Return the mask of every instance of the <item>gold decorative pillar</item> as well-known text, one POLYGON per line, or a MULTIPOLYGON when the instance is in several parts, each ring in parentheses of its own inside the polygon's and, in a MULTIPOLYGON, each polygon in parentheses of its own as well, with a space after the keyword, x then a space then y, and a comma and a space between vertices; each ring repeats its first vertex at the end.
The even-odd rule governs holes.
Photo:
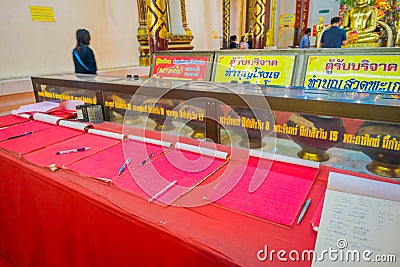
POLYGON ((223 49, 227 49, 229 48, 230 40, 230 0, 223 0, 223 49))
POLYGON ((248 40, 249 46, 249 48, 254 48, 253 43, 253 34, 254 16, 254 1, 256 0, 247 0, 246 5, 246 35, 248 40))
POLYGON ((254 24, 254 1, 256 0, 247 0, 246 7, 246 31, 249 32, 252 28, 254 24))
POLYGON ((270 26, 267 33, 267 38, 266 46, 273 46, 275 45, 274 41, 275 37, 275 32, 276 14, 276 0, 271 0, 271 17, 270 26))
POLYGON ((240 41, 241 36, 243 36, 244 35, 243 30, 243 22, 244 24, 243 14, 245 14, 244 9, 244 1, 246 0, 240 0, 240 20, 239 33, 239 37, 238 37, 240 41))
POLYGON ((254 17, 253 38, 253 48, 258 49, 263 49, 266 42, 266 33, 268 16, 267 13, 268 9, 267 8, 268 4, 267 0, 255 0, 254 5, 254 17))
POLYGON ((140 44, 139 51, 140 55, 139 56, 139 65, 142 66, 149 66, 150 64, 149 46, 148 39, 147 29, 146 14, 147 7, 146 0, 137 0, 138 12, 139 24, 137 37, 140 44))
POLYGON ((150 53, 159 51, 168 50, 168 35, 167 24, 166 9, 167 5, 166 0, 147 0, 147 19, 149 46, 150 53))

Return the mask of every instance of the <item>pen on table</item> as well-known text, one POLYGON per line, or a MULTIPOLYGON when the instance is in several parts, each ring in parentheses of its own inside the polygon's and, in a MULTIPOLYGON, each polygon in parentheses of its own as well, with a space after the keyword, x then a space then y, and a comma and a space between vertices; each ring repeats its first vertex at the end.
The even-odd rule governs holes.
POLYGON ((303 218, 307 210, 311 203, 311 198, 310 198, 308 199, 307 199, 305 203, 304 203, 302 207, 301 212, 297 221, 297 224, 299 224, 303 218))
POLYGON ((161 195, 166 192, 166 191, 177 183, 177 180, 174 180, 174 181, 170 183, 165 187, 157 193, 151 198, 147 201, 152 202, 156 199, 161 195))
POLYGON ((66 150, 56 152, 56 154, 61 155, 59 154, 64 154, 76 152, 89 150, 91 148, 89 147, 81 147, 83 148, 78 148, 74 149, 66 150))
POLYGON ((142 166, 146 163, 153 157, 154 157, 155 153, 153 152, 149 154, 149 156, 140 163, 140 166, 142 166))
POLYGON ((18 135, 12 136, 7 138, 7 140, 9 140, 21 137, 26 136, 30 134, 32 134, 32 132, 25 132, 25 133, 18 135))
POLYGON ((119 175, 123 172, 126 167, 130 162, 130 158, 127 158, 127 159, 124 163, 120 168, 118 174, 119 175))

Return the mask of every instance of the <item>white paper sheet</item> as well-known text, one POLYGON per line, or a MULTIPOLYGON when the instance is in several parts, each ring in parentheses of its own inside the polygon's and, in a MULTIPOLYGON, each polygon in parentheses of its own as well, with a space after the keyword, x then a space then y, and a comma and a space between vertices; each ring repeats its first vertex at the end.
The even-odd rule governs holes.
POLYGON ((400 185, 388 183, 335 173, 331 173, 329 179, 316 243, 315 254, 317 259, 311 266, 399 266, 400 258, 400 241, 398 230, 400 223, 400 185), (377 262, 384 258, 386 262, 377 262))

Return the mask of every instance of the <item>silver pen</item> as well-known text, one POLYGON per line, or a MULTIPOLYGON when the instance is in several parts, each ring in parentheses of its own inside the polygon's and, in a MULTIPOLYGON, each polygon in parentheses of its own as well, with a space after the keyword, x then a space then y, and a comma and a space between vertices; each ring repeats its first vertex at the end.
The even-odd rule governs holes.
POLYGON ((305 214, 311 203, 311 198, 309 198, 309 200, 308 198, 304 204, 303 204, 301 212, 297 221, 297 224, 299 224, 303 218, 305 214))

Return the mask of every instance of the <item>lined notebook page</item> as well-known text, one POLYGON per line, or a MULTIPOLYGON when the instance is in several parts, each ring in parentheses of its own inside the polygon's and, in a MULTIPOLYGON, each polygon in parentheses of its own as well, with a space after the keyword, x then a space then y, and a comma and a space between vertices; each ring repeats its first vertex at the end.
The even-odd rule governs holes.
POLYGON ((66 167, 71 170, 82 175, 94 177, 98 177, 110 179, 115 179, 119 178, 118 172, 120 168, 129 156, 131 160, 121 176, 126 173, 129 173, 129 170, 139 168, 142 161, 148 158, 149 153, 154 153, 154 158, 165 152, 166 148, 156 145, 135 141, 128 141, 123 144, 121 143, 80 160, 66 167))
MULTIPOLYGON (((400 259, 400 240, 398 230, 400 223, 400 202, 368 196, 351 193, 332 190, 328 188, 325 198, 315 250, 316 255, 321 258, 323 250, 338 250, 337 255, 343 255, 342 260, 339 258, 335 261, 330 259, 328 254, 325 254, 323 261, 315 261, 312 266, 398 266, 400 259), (396 262, 391 263, 387 262, 378 264, 377 259, 381 255, 385 256, 392 255, 396 258, 396 262), (356 257, 351 256, 349 250, 353 253, 360 255, 360 260, 356 257), (367 258, 365 261, 363 255, 367 258)), ((342 191, 350 190, 363 191, 373 190, 372 185, 376 185, 377 181, 372 181, 365 179, 351 177, 348 182, 360 189, 356 189, 344 186, 342 191), (355 180, 359 179, 360 184, 358 187, 355 180)), ((400 195, 400 186, 392 184, 385 183, 391 188, 397 189, 397 195, 400 195)), ((335 187, 336 190, 341 188, 335 187)))
POLYGON ((221 167, 226 161, 226 160, 199 154, 183 150, 175 149, 165 155, 154 160, 149 164, 147 164, 142 167, 132 171, 132 175, 148 195, 153 196, 173 181, 176 180, 177 184, 158 198, 156 199, 167 204, 172 202, 214 171, 221 167))

